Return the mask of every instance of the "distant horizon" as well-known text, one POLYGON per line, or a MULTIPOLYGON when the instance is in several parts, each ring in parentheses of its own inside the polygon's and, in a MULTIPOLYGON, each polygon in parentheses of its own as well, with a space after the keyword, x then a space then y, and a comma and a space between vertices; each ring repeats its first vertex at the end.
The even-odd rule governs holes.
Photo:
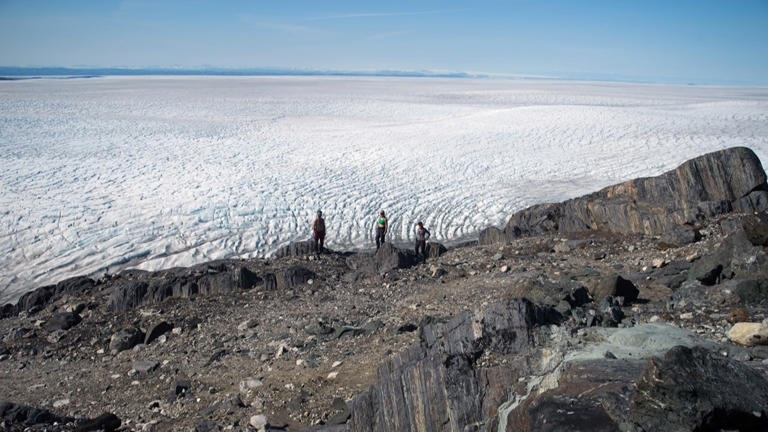
POLYGON ((64 78, 92 78, 106 76, 283 76, 311 76, 421 78, 492 79, 599 82, 614 83, 643 84, 748 87, 764 87, 768 85, 755 82, 731 80, 712 80, 706 81, 696 80, 655 78, 635 76, 616 76, 609 74, 584 74, 571 76, 455 71, 429 70, 400 70, 396 69, 362 70, 326 69, 279 67, 228 67, 206 66, 195 67, 165 66, 131 67, 123 66, 0 66, 0 80, 12 80, 59 77, 64 78))
POLYGON ((188 0, 153 1, 149 0, 1 0, 0 5, 0 65, 16 68, 69 68, 77 70, 110 70, 114 73, 136 70, 203 74, 244 71, 250 74, 283 74, 429 76, 522 78, 674 84, 768 86, 768 1, 680 0, 574 1, 562 0, 484 0, 470 4, 457 0, 426 0, 418 3, 396 0, 380 4, 341 0, 330 2, 299 0, 279 2, 188 0))

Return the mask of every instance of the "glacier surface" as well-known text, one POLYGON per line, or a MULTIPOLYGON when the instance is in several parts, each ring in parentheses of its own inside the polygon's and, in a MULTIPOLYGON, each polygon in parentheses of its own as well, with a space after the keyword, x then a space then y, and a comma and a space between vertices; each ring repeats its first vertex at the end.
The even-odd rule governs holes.
POLYGON ((329 248, 360 249, 371 248, 373 219, 380 208, 388 212, 394 241, 409 242, 416 222, 422 220, 437 240, 448 241, 470 237, 486 226, 503 224, 514 211, 539 202, 564 200, 630 178, 658 174, 702 153, 737 145, 752 147, 764 163, 768 158, 768 88, 678 86, 614 83, 471 79, 316 77, 163 77, 104 77, 87 79, 0 81, 0 300, 13 300, 27 290, 74 275, 113 272, 126 267, 158 269, 222 258, 267 256, 291 240, 308 238, 314 212, 322 208, 327 219, 329 248))

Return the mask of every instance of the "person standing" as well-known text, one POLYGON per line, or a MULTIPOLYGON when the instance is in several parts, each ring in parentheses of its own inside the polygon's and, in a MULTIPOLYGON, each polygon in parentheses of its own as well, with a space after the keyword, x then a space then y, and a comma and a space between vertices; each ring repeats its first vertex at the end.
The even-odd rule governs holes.
POLYGON ((321 253, 324 249, 324 239, 326 234, 326 230, 324 218, 322 216, 322 211, 318 210, 317 215, 313 222, 312 226, 314 239, 314 249, 315 253, 321 253))
POLYGON ((416 256, 420 255, 426 258, 427 254, 426 249, 426 242, 430 237, 430 233, 425 227, 424 229, 423 223, 419 220, 415 233, 415 242, 416 240, 415 249, 416 256), (421 254, 419 253, 421 249, 421 254))
POLYGON ((383 210, 382 210, 375 222, 376 238, 375 236, 377 252, 380 247, 385 241, 385 236, 388 230, 388 221, 383 210))

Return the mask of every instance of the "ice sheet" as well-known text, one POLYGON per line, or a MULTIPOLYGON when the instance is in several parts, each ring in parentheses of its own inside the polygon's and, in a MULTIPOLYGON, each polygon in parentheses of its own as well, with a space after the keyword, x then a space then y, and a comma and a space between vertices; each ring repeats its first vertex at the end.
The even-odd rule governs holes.
POLYGON ((0 81, 0 288, 6 301, 29 289, 75 275, 116 270, 127 265, 152 270, 220 258, 266 256, 290 240, 308 238, 314 212, 321 208, 326 216, 329 248, 350 249, 371 248, 373 219, 380 208, 388 212, 394 240, 408 242, 417 221, 422 219, 437 241, 471 236, 488 225, 502 225, 512 212, 539 202, 564 200, 630 178, 661 173, 696 155, 736 145, 750 146, 764 162, 768 159, 768 88, 709 87, 600 83, 408 78, 300 77, 105 77, 92 79, 0 81))

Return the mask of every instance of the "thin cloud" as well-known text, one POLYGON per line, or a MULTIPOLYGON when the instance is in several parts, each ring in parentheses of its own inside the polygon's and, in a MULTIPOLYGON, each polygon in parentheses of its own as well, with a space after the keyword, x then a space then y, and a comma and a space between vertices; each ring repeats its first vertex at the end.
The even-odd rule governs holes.
POLYGON ((364 12, 348 13, 320 16, 312 17, 304 19, 303 21, 312 21, 335 20, 361 18, 394 17, 432 15, 463 11, 467 9, 460 9, 458 10, 437 10, 425 11, 403 12, 364 12))

